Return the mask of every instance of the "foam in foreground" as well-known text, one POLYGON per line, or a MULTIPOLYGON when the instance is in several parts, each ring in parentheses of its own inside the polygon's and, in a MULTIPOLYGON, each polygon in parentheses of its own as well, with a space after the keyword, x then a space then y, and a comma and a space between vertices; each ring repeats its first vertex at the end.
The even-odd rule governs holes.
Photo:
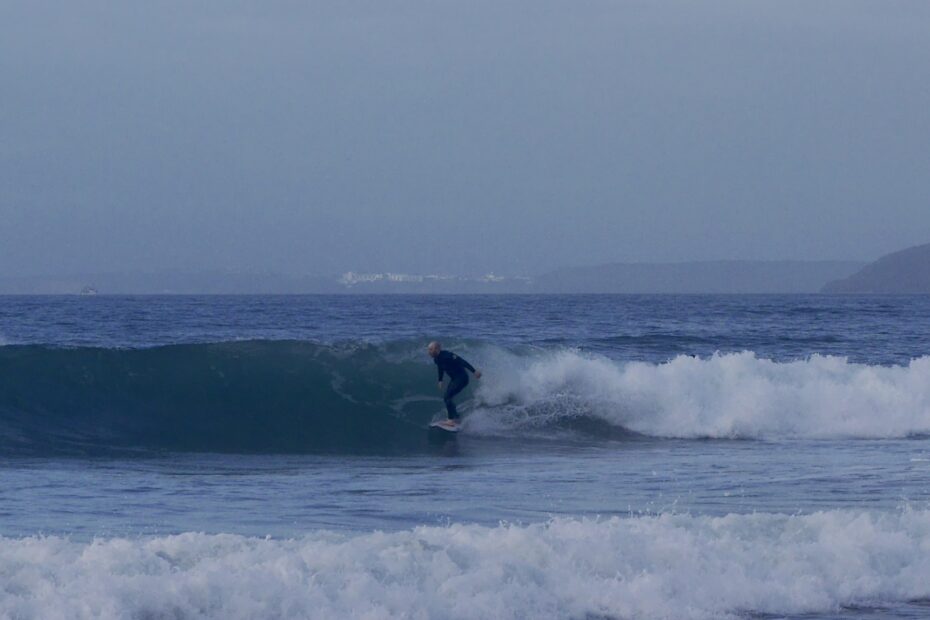
POLYGON ((453 618, 719 618, 747 612, 781 614, 831 611, 850 605, 891 604, 930 598, 930 511, 907 510, 891 513, 832 511, 802 516, 768 515, 732 515, 717 518, 674 515, 593 521, 567 519, 532 525, 421 527, 403 532, 351 535, 317 532, 295 541, 193 533, 148 539, 99 539, 87 544, 54 537, 0 540, 0 618, 219 618, 453 618))

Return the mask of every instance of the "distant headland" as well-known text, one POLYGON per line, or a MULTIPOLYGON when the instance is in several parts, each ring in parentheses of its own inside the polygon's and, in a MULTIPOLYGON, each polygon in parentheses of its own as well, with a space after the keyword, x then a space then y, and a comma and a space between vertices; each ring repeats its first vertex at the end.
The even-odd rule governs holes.
POLYGON ((821 290, 826 293, 867 293, 890 294, 930 293, 930 243, 912 247, 886 255, 847 277, 828 282, 821 290))

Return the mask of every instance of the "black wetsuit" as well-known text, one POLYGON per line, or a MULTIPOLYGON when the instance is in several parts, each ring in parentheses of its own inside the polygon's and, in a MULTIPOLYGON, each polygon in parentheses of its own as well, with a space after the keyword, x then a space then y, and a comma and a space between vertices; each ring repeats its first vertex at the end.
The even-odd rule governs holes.
POLYGON ((448 414, 448 419, 455 419, 459 418, 453 398, 468 385, 469 379, 466 369, 472 372, 476 371, 466 360, 449 351, 441 351, 433 360, 438 368, 438 381, 442 382, 444 373, 450 375, 450 381, 444 393, 443 398, 448 414))

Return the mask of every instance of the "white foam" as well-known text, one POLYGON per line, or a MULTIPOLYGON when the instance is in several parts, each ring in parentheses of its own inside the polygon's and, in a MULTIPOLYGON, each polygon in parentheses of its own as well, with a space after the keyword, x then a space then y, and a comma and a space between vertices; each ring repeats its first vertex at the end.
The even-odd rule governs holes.
POLYGON ((468 424, 473 432, 493 432, 550 425, 571 418, 588 417, 648 435, 673 437, 820 438, 888 438, 930 433, 930 357, 915 359, 909 365, 889 367, 850 363, 846 358, 815 355, 805 360, 781 363, 759 358, 752 352, 716 355, 705 359, 681 356, 663 364, 621 363, 572 351, 563 351, 529 358, 513 357, 497 359, 481 381, 477 394, 478 405, 468 424))
POLYGON ((57 538, 0 539, 0 617, 21 619, 148 618, 208 619, 273 618, 457 619, 510 618, 718 618, 747 612, 780 614, 830 611, 845 605, 886 604, 930 597, 930 511, 907 510, 891 513, 832 511, 803 516, 767 515, 731 515, 718 518, 671 515, 594 521, 567 519, 532 525, 420 527, 409 531, 352 535, 318 532, 294 541, 192 533, 148 539, 101 539, 88 544, 57 538))

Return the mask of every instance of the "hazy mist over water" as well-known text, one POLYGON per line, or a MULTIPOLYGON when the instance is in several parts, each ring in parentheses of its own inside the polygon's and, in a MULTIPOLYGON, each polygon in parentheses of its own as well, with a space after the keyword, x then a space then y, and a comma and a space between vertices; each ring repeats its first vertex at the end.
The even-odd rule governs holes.
POLYGON ((614 261, 672 261, 732 259, 864 260, 930 239, 930 149, 930 5, 925 2, 362 2, 352 3, 242 2, 76 3, 43 1, 3 2, 0 11, 0 275, 217 269, 298 274, 336 273, 348 270, 532 274, 562 266, 614 261))

